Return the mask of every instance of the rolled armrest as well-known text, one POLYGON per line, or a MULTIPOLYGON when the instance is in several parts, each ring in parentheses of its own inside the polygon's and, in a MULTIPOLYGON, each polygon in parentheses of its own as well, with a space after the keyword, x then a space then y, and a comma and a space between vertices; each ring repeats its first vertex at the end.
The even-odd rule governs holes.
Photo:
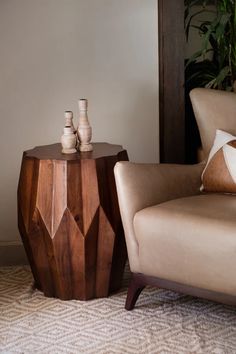
POLYGON ((138 244, 135 235, 133 225, 134 215, 140 210, 150 206, 162 203, 169 200, 199 194, 199 190, 201 183, 201 174, 205 164, 189 165, 161 164, 140 164, 128 162, 118 162, 114 169, 119 203, 122 220, 124 228, 129 257, 130 264, 132 272, 139 272, 138 251, 138 244))

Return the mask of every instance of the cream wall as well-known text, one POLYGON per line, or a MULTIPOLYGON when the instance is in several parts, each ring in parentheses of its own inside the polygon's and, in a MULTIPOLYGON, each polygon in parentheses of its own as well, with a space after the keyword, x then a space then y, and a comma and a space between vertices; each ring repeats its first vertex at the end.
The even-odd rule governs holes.
POLYGON ((131 160, 143 162, 157 162, 159 154, 158 125, 157 48, 157 0, 0 0, 0 110, 1 124, 0 147, 1 168, 0 177, 0 245, 19 242, 16 214, 16 191, 22 152, 36 145, 49 144, 59 140, 63 126, 63 111, 70 108, 77 116, 77 99, 82 96, 89 99, 89 116, 93 131, 93 140, 122 144, 128 151, 131 160))

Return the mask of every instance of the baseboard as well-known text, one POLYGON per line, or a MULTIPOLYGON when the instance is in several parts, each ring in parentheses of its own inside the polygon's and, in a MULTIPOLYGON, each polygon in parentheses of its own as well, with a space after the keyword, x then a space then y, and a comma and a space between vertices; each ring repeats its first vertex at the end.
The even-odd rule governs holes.
POLYGON ((25 251, 22 243, 18 242, 0 242, 0 266, 20 265, 24 265, 28 264, 28 263, 25 251))

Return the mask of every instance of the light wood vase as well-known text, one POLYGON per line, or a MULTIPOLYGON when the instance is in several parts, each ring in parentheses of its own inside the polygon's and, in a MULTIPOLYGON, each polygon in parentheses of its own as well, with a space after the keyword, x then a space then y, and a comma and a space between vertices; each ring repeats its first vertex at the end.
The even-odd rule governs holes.
POLYGON ((78 136, 79 144, 79 150, 82 152, 92 151, 93 149, 91 142, 92 134, 92 129, 89 123, 87 111, 88 109, 88 103, 87 99, 81 99, 78 101, 79 109, 79 120, 77 132, 78 136))
POLYGON ((70 127, 72 128, 74 133, 76 133, 76 130, 73 123, 73 112, 71 111, 65 111, 64 113, 65 123, 65 127, 70 127))
POLYGON ((77 152, 76 148, 76 136, 73 131, 73 128, 70 126, 66 126, 64 129, 64 133, 61 138, 62 149, 62 153, 65 154, 69 154, 77 152))

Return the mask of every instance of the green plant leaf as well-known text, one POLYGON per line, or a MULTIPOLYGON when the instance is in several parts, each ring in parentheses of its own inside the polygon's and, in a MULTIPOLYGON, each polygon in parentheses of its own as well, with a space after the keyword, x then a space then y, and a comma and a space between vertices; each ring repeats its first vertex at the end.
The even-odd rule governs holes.
MULTIPOLYGON (((203 55, 202 50, 201 50, 197 52, 196 52, 191 56, 187 62, 185 67, 189 66, 189 65, 195 61, 203 55)), ((205 54, 212 51, 212 49, 207 49, 209 50, 206 50, 205 54)))
POLYGON ((190 27, 194 27, 195 26, 191 26, 192 21, 194 18, 195 17, 199 15, 200 14, 206 12, 203 10, 199 10, 201 11, 198 11, 194 14, 190 16, 186 25, 185 26, 185 32, 187 41, 188 41, 189 35, 189 33, 190 27))
MULTIPOLYGON (((232 90, 232 85, 236 77, 236 0, 215 0, 216 12, 212 21, 200 21, 199 25, 193 23, 193 19, 199 12, 199 7, 193 14, 192 11, 197 4, 194 0, 185 0, 185 3, 188 8, 187 12, 186 23, 188 34, 189 34, 190 27, 198 30, 201 37, 201 47, 188 60, 185 68, 186 72, 186 81, 190 80, 192 86, 194 80, 199 86, 205 85, 214 88, 232 90), (210 61, 205 60, 205 56, 210 50, 213 55, 210 61), (195 72, 190 71, 195 68, 195 72), (203 63, 202 67, 199 63, 203 63)), ((204 8, 210 1, 202 0, 197 3, 203 8, 200 10, 205 13, 208 8, 204 8)))
POLYGON ((208 88, 214 88, 214 89, 221 86, 221 85, 229 73, 230 72, 230 68, 227 66, 228 67, 224 67, 217 76, 216 78, 209 82, 206 86, 208 88))

